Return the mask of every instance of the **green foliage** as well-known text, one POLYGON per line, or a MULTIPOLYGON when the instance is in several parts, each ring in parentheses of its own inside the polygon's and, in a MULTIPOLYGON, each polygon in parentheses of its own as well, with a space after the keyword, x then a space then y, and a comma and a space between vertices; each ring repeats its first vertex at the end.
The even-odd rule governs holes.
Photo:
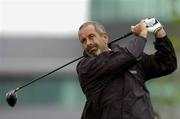
POLYGON ((163 77, 153 80, 149 81, 147 84, 147 86, 150 92, 152 101, 154 103, 173 105, 180 104, 180 98, 179 91, 180 89, 179 84, 177 79, 178 79, 175 75, 172 75, 163 77))
POLYGON ((179 26, 180 26, 180 17, 176 18, 175 17, 172 21, 172 25, 176 27, 179 26))
POLYGON ((170 37, 170 38, 174 47, 176 50, 180 50, 180 38, 179 37, 171 36, 170 37))

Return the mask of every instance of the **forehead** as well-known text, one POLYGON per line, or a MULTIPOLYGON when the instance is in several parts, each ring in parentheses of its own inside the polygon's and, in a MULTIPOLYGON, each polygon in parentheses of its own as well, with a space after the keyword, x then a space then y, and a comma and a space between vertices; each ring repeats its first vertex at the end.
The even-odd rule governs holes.
POLYGON ((81 36, 90 34, 91 33, 96 33, 95 27, 91 24, 83 27, 82 27, 80 31, 79 32, 80 37, 81 36))

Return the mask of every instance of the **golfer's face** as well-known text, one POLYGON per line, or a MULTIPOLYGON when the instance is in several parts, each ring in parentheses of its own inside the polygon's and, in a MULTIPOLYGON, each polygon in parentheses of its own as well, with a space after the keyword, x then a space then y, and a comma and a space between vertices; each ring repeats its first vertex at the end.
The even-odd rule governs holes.
POLYGON ((107 40, 108 40, 106 36, 103 34, 101 34, 97 33, 93 25, 89 25, 85 27, 84 27, 80 30, 79 35, 80 42, 81 42, 84 49, 86 53, 90 56, 98 55, 106 50, 108 46, 107 45, 107 40))

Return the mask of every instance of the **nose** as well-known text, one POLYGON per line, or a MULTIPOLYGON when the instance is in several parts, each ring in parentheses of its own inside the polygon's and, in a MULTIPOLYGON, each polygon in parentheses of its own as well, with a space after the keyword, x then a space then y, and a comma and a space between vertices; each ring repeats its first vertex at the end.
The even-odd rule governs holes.
POLYGON ((87 40, 86 45, 92 45, 92 41, 88 39, 87 40))

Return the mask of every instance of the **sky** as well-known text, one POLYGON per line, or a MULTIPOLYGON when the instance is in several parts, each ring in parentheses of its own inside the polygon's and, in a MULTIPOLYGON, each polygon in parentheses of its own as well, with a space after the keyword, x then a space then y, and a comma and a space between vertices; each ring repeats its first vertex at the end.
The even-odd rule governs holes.
POLYGON ((88 19, 88 0, 0 0, 0 32, 7 33, 27 33, 31 32, 40 33, 64 33, 62 34, 76 32, 80 25, 88 19))

